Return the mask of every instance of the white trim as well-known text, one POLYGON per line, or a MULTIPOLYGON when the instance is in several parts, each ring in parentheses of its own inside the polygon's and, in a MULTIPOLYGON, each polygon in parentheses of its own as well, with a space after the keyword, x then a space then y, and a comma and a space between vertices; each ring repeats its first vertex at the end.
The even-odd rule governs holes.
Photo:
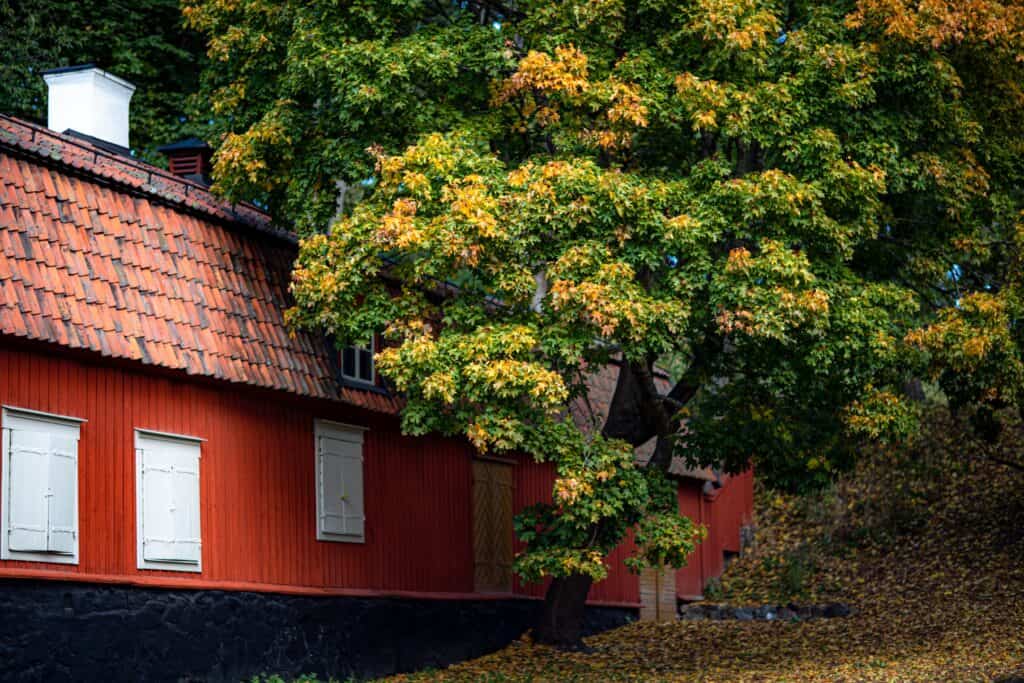
POLYGON ((139 434, 147 437, 156 438, 172 441, 207 442, 207 439, 199 437, 174 433, 160 431, 142 428, 137 428, 134 430, 136 435, 135 442, 137 447, 139 434))
POLYGON ((135 500, 136 518, 137 569, 162 570, 196 573, 202 573, 202 529, 201 514, 202 504, 201 495, 202 491, 201 480, 201 443, 206 440, 193 436, 179 435, 136 428, 134 434, 136 496, 135 500), (200 545, 199 559, 196 563, 180 561, 150 560, 145 559, 144 544, 143 465, 143 449, 140 444, 147 439, 181 443, 198 448, 196 480, 198 489, 195 512, 200 531, 200 538, 196 539, 200 545))
MULTIPOLYGON (((46 421, 61 423, 66 423, 83 424, 89 421, 83 418, 50 413, 3 404, 1 407, 5 413, 9 412, 15 414, 20 413, 26 416, 34 417, 46 421)), ((13 418, 18 415, 12 415, 13 418)))
POLYGON ((315 506, 314 528, 316 532, 316 540, 323 542, 366 543, 366 523, 365 512, 366 502, 365 467, 360 474, 363 504, 363 534, 341 534, 321 531, 321 517, 323 513, 323 490, 321 485, 322 473, 322 460, 320 456, 320 438, 325 436, 358 445, 360 452, 360 462, 364 464, 363 449, 365 427, 355 426, 326 420, 314 419, 313 442, 315 506))
POLYGON ((133 93, 137 87, 133 84, 115 75, 97 67, 92 67, 87 69, 65 70, 59 70, 55 73, 42 73, 44 81, 48 84, 52 81, 56 81, 64 77, 68 77, 84 73, 93 73, 111 81, 127 89, 133 93))
POLYGON ((77 442, 80 438, 80 426, 86 419, 42 412, 34 410, 3 405, 0 429, 2 436, 0 443, 2 450, 2 471, 0 471, 0 504, 0 560, 12 560, 74 565, 79 564, 80 531, 79 518, 79 482, 77 462, 77 442), (10 474, 11 470, 10 457, 10 431, 20 422, 41 422, 73 430, 76 443, 75 456, 76 466, 75 470, 74 535, 74 546, 71 554, 9 550, 9 509, 12 499, 10 474))
POLYGON ((343 440, 351 440, 345 438, 345 433, 350 433, 353 438, 357 438, 361 444, 363 437, 363 433, 369 431, 369 427, 362 426, 324 419, 316 419, 315 423, 324 427, 335 430, 336 434, 340 435, 343 440))
POLYGON ((374 356, 376 352, 375 336, 371 336, 368 346, 357 345, 353 344, 343 347, 340 353, 339 362, 342 378, 360 384, 371 386, 376 385, 376 365, 374 356), (367 350, 371 353, 370 366, 370 379, 365 379, 359 376, 361 368, 360 353, 361 350, 367 350), (344 363, 344 355, 345 349, 353 348, 354 369, 356 374, 352 375, 345 372, 344 363))

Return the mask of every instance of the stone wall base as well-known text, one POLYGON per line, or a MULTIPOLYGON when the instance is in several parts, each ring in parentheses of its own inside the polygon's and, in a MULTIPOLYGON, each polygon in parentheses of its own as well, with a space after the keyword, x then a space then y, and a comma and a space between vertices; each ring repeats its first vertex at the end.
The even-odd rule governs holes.
MULTIPOLYGON (((124 586, 0 579, 0 679, 36 681, 241 681, 262 673, 290 676, 307 673, 326 678, 369 678, 430 667, 441 667, 502 648, 531 626, 541 603, 530 600, 419 600, 394 598, 306 597, 246 592, 165 590, 124 586)), ((618 626, 636 618, 636 609, 591 606, 588 611, 589 634, 618 626)))

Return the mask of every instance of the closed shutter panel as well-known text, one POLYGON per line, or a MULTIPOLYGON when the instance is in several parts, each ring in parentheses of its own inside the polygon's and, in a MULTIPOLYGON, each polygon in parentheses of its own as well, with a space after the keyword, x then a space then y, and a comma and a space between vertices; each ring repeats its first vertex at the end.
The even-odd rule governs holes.
POLYGON ((74 553, 77 528, 77 439, 55 434, 50 437, 51 446, 49 454, 48 478, 49 482, 49 516, 47 550, 50 552, 70 555, 74 553))
POLYGON ((180 561, 199 564, 201 552, 201 540, 199 506, 199 445, 175 444, 177 464, 172 474, 174 487, 175 513, 174 521, 176 557, 180 561))
POLYGON ((147 561, 199 564, 201 551, 199 517, 199 444, 178 443, 158 438, 140 438, 142 470, 142 527, 143 559, 147 561))
POLYGON ((320 468, 319 466, 321 503, 320 510, 320 532, 326 534, 345 534, 344 511, 342 500, 343 458, 339 448, 335 447, 335 440, 322 436, 320 440, 320 468))
POLYGON ((349 442, 345 442, 344 454, 341 459, 342 463, 342 492, 341 496, 344 527, 344 534, 360 538, 364 535, 363 464, 361 450, 361 445, 349 442))
POLYGON ((9 494, 10 500, 8 532, 8 547, 13 551, 47 551, 47 538, 49 495, 49 467, 50 435, 43 431, 10 429, 10 453, 9 494))
POLYGON ((174 549, 174 532, 173 513, 174 509, 173 484, 170 459, 156 440, 148 440, 141 450, 142 476, 142 528, 143 558, 150 561, 173 560, 175 556, 174 549))
POLYGON ((358 539, 363 537, 365 532, 365 520, 363 474, 362 437, 361 433, 348 433, 321 427, 318 439, 318 461, 319 532, 324 535, 347 536, 358 539))

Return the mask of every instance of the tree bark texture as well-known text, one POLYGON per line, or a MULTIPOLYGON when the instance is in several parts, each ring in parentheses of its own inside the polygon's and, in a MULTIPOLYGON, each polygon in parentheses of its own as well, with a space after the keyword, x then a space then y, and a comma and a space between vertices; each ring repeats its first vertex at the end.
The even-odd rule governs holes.
POLYGON ((589 575, 574 574, 567 577, 555 578, 548 588, 539 621, 533 633, 535 642, 550 645, 564 649, 582 649, 582 638, 584 623, 586 599, 593 580, 589 575))

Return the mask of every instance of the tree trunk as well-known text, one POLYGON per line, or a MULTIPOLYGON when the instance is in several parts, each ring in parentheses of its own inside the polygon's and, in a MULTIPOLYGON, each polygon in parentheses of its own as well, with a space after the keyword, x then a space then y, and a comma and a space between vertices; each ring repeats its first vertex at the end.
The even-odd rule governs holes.
POLYGON ((581 574, 574 574, 567 577, 553 579, 547 591, 540 619, 534 631, 534 642, 555 646, 564 649, 579 649, 583 647, 582 639, 586 600, 592 581, 592 577, 581 574))

